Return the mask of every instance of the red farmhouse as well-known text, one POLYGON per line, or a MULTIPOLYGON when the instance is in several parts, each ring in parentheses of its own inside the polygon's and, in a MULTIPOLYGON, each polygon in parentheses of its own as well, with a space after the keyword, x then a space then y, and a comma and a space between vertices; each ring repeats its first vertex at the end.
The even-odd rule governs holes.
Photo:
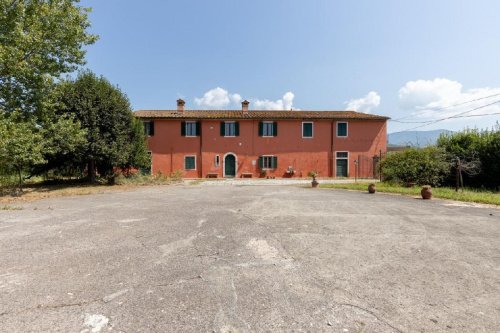
POLYGON ((177 100, 177 110, 141 110, 135 112, 135 116, 143 121, 148 135, 148 145, 152 155, 152 173, 169 174, 178 170, 182 170, 186 178, 221 177, 306 177, 310 171, 317 171, 320 177, 374 177, 376 169, 374 166, 380 153, 386 153, 386 127, 387 117, 350 111, 266 111, 249 109, 249 102, 243 101, 241 110, 185 110, 183 100, 177 100))

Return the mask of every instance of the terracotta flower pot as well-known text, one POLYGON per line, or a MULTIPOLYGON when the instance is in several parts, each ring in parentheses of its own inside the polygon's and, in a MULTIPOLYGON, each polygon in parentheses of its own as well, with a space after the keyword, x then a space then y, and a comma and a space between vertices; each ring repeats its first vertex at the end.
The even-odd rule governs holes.
POLYGON ((313 188, 317 188, 319 183, 319 181, 318 183, 315 179, 311 182, 313 183, 311 183, 313 188))
POLYGON ((376 185, 372 183, 373 184, 369 184, 368 188, 368 192, 371 194, 374 194, 376 191, 376 185))
POLYGON ((431 199, 432 197, 432 190, 431 186, 427 185, 423 186, 421 191, 421 195, 423 199, 431 199))

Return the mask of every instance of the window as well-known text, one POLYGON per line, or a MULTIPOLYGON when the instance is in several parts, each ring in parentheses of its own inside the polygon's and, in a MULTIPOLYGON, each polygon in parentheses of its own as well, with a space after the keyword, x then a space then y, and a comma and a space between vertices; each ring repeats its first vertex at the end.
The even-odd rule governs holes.
POLYGON ((348 126, 347 122, 337 122, 337 137, 347 137, 348 135, 348 126))
POLYGON ((266 137, 272 137, 277 136, 277 128, 278 130, 277 122, 266 121, 264 122, 260 122, 259 125, 259 136, 266 137))
POLYGON ((336 177, 348 177, 348 152, 337 152, 336 155, 336 177))
POLYGON ((311 122, 303 122, 302 125, 302 137, 305 138, 312 138, 313 136, 313 123, 311 122))
POLYGON ((196 156, 185 156, 185 170, 196 170, 196 156))
POLYGON ((215 167, 219 167, 220 163, 220 157, 221 156, 217 155, 215 157, 215 167))
POLYGON ((277 156, 260 156, 259 159, 259 167, 261 170, 266 169, 276 169, 277 167, 277 156))
POLYGON ((199 136, 200 134, 200 123, 195 121, 187 121, 185 122, 181 122, 181 134, 182 136, 191 137, 199 136))
POLYGON ((154 121, 148 121, 143 123, 144 127, 144 131, 147 136, 154 136, 154 121))
POLYGON ((225 122, 221 122, 221 136, 230 137, 240 136, 239 135, 239 123, 237 122, 231 121, 227 121, 225 122))

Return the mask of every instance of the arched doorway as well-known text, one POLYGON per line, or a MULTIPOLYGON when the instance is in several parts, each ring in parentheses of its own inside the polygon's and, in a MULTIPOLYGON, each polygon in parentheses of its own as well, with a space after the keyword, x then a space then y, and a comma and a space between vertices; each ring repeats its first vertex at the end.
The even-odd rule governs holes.
POLYGON ((224 157, 224 172, 223 176, 226 178, 232 178, 236 176, 237 168, 236 160, 236 156, 232 153, 227 153, 224 157))

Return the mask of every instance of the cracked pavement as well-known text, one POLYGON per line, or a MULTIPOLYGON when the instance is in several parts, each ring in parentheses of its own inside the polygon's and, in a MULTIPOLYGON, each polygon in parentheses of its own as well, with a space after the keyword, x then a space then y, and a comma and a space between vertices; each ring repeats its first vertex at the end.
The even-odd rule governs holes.
POLYGON ((52 199, 18 205, 22 210, 0 211, 0 332, 253 332, 272 331, 305 332, 500 332, 500 209, 438 200, 425 201, 410 197, 288 186, 215 186, 181 185, 142 188, 137 190, 52 199))

